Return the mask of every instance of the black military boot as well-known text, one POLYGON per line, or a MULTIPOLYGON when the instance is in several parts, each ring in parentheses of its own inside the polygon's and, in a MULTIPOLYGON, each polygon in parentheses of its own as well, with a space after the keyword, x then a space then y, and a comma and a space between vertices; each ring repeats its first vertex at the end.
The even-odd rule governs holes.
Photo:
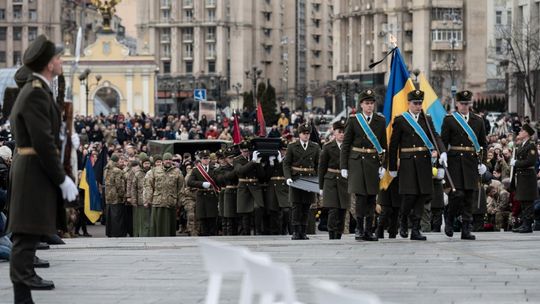
POLYGON ((293 232, 291 238, 291 240, 301 240, 300 227, 299 225, 293 225, 293 232))
POLYGON ((427 240, 427 237, 421 234, 420 224, 420 220, 415 220, 413 224, 413 226, 411 230, 411 235, 410 239, 413 240, 418 240, 423 241, 427 240))
POLYGON ((306 233, 307 229, 307 226, 306 225, 302 225, 301 224, 300 229, 301 227, 300 234, 302 240, 309 240, 309 238, 306 233))
POLYGON ((524 220, 523 220, 520 226, 516 227, 515 226, 512 230, 513 233, 518 233, 524 228, 525 222, 524 220))
POLYGON ((335 239, 335 233, 332 231, 328 231, 329 237, 330 241, 331 240, 335 239))
POLYGON ((454 230, 453 227, 454 220, 453 217, 447 216, 445 216, 445 226, 444 230, 446 235, 449 237, 453 237, 454 230))
POLYGON ((522 226, 518 232, 521 233, 531 233, 533 232, 532 225, 531 221, 527 219, 525 219, 523 220, 523 224, 522 226))
POLYGON ((384 239, 384 225, 381 223, 379 223, 375 232, 377 238, 380 239, 384 239))
POLYGON ((339 239, 337 240, 341 239, 342 233, 336 232, 335 233, 335 239, 339 239))
POLYGON ((366 217, 365 223, 364 232, 362 239, 366 241, 378 241, 378 238, 374 235, 373 230, 373 218, 370 217, 366 217))
POLYGON ((17 304, 34 304, 31 294, 31 291, 29 287, 23 284, 21 284, 17 283, 13 285, 14 295, 14 303, 17 304))
POLYGON ((34 268, 49 268, 50 265, 48 261, 46 260, 45 260, 38 258, 40 257, 34 256, 34 263, 33 261, 34 268))
POLYGON ((364 233, 363 228, 364 230, 364 219, 363 217, 359 217, 357 218, 356 219, 356 223, 355 236, 355 240, 361 240, 364 233))
POLYGON ((540 231, 540 220, 535 220, 534 225, 534 231, 540 231))
POLYGON ((401 218, 401 222, 399 231, 399 235, 403 238, 407 238, 408 236, 408 216, 406 216, 402 214, 401 218))
POLYGON ((461 234, 461 239, 464 240, 474 240, 476 239, 475 235, 471 234, 471 223, 467 221, 463 221, 462 225, 461 234))

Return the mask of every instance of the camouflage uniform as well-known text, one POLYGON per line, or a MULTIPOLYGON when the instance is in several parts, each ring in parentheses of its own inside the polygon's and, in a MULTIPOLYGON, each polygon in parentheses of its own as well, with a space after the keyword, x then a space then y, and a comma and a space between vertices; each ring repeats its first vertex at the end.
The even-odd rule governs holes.
POLYGON ((184 184, 184 178, 179 169, 173 166, 167 168, 164 166, 160 166, 154 168, 147 173, 145 177, 143 194, 144 202, 148 202, 152 204, 151 219, 151 236, 176 236, 176 208, 180 203, 181 190, 184 184))
POLYGON ((140 167, 136 167, 134 170, 134 174, 133 179, 130 186, 131 194, 131 203, 133 204, 134 212, 133 211, 134 217, 133 219, 134 223, 134 237, 146 237, 150 236, 150 227, 151 205, 144 206, 145 204, 143 195, 144 185, 145 176, 147 172, 140 167))
POLYGON ((126 218, 125 218, 127 234, 133 237, 134 235, 134 218, 136 215, 136 210, 133 206, 131 196, 132 190, 131 192, 132 182, 135 174, 134 170, 139 167, 137 162, 130 162, 128 166, 123 170, 125 176, 126 184, 125 213, 126 218))
MULTIPOLYGON (((188 187, 185 183, 181 193, 181 197, 180 201, 186 212, 187 216, 187 231, 190 236, 199 236, 199 224, 197 220, 195 211, 196 209, 196 189, 188 187)), ((189 170, 186 175, 186 180, 188 180, 191 175, 192 170, 189 170)))
POLYGON ((503 228, 506 232, 509 227, 510 210, 509 197, 510 197, 509 192, 503 189, 499 185, 494 185, 495 181, 492 181, 492 185, 488 187, 487 206, 487 210, 489 222, 494 223, 495 228, 496 232, 503 228), (494 191, 490 193, 493 189, 494 191))
POLYGON ((125 208, 126 183, 124 173, 117 165, 118 157, 112 156, 111 161, 106 167, 104 175, 105 195, 107 204, 106 209, 106 215, 107 219, 106 224, 106 235, 109 237, 126 237, 125 208))

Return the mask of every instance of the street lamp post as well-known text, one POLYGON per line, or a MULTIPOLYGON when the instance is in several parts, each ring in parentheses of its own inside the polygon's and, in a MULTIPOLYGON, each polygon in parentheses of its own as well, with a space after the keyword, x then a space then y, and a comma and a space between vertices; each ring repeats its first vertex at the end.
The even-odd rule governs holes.
POLYGON ((242 84, 238 82, 237 83, 232 85, 232 86, 235 90, 237 95, 236 104, 236 109, 239 110, 240 93, 241 87, 242 89, 242 84))
POLYGON ((450 66, 451 88, 451 97, 452 95, 451 103, 451 107, 450 111, 453 112, 455 111, 455 97, 457 89, 455 82, 455 66, 456 62, 455 49, 457 42, 457 35, 454 31, 456 25, 461 25, 460 14, 455 11, 448 12, 443 15, 444 22, 442 23, 446 25, 448 21, 452 22, 450 43, 451 49, 450 66))
POLYGON ((252 66, 251 70, 246 70, 245 72, 246 78, 251 80, 252 81, 253 91, 253 97, 255 104, 257 101, 257 81, 258 79, 262 79, 261 75, 263 71, 256 66, 252 66))
POLYGON ((89 115, 88 111, 89 101, 89 91, 91 87, 98 86, 100 81, 103 77, 99 74, 95 76, 96 81, 97 82, 93 84, 89 84, 89 80, 88 78, 91 72, 91 70, 87 68, 79 76, 80 84, 85 87, 86 99, 86 113, 87 117, 89 115))

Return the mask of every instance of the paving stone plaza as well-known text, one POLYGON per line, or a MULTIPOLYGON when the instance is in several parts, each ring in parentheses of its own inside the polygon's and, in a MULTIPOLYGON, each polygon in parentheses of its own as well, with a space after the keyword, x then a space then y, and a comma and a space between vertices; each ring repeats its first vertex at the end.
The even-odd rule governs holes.
MULTIPOLYGON (((351 234, 340 241, 329 241, 326 234, 313 235, 309 241, 292 241, 286 236, 217 237, 213 239, 249 247, 253 251, 269 253, 274 260, 290 265, 293 271, 298 299, 306 303, 314 303, 309 281, 316 278, 336 281, 349 288, 374 292, 385 302, 400 303, 540 303, 540 233, 526 234, 498 233, 477 233, 477 241, 469 242, 448 238, 441 234, 427 234, 428 242, 417 242, 401 239, 390 240, 386 239, 378 242, 356 242, 351 234)), ((57 288, 52 291, 33 291, 34 302, 41 303, 204 303, 207 280, 207 275, 203 269, 196 238, 185 237, 167 238, 132 238, 112 239, 94 238, 67 239, 64 246, 51 246, 50 250, 38 251, 39 256, 50 261, 51 269, 38 269, 38 274, 55 282, 57 288)), ((0 263, 0 303, 11 303, 13 298, 8 263, 0 263)), ((225 280, 221 303, 237 303, 240 277, 234 276, 225 280)))

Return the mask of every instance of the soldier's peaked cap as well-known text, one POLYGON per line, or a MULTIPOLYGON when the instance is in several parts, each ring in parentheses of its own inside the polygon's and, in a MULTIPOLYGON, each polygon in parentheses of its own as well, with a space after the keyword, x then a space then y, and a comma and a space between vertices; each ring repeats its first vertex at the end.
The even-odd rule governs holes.
POLYGON ((522 130, 524 130, 530 135, 528 136, 533 136, 535 132, 533 128, 528 124, 524 124, 522 127, 522 130))
POLYGON ((472 96, 473 96, 472 92, 467 90, 466 90, 456 93, 456 101, 462 103, 468 103, 472 100, 472 96))
POLYGON ((23 56, 23 64, 27 66, 34 72, 41 72, 54 56, 59 54, 63 52, 63 47, 57 46, 44 35, 39 35, 29 46, 26 50, 23 56))
POLYGON ((368 88, 369 89, 365 89, 359 93, 359 101, 360 103, 367 100, 370 101, 376 101, 376 97, 375 90, 368 88))
POLYGON ((307 132, 311 133, 311 125, 307 124, 309 123, 305 123, 301 125, 300 125, 298 129, 298 130, 299 133, 303 133, 307 132))
POLYGON ((414 90, 410 92, 409 92, 407 96, 409 102, 410 101, 423 101, 424 99, 424 92, 420 90, 414 90))

